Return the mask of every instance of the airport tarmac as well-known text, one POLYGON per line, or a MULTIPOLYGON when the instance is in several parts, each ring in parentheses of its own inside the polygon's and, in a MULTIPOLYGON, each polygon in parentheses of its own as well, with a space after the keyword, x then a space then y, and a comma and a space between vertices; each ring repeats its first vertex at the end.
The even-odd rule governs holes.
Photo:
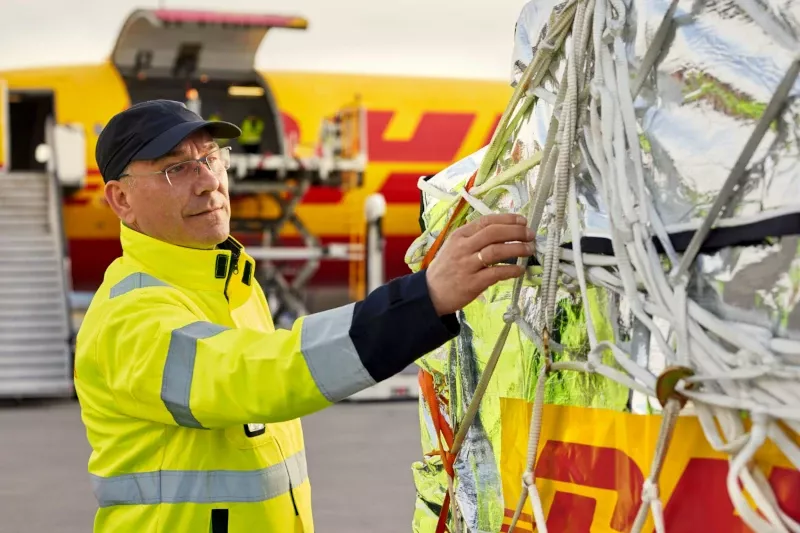
MULTIPOLYGON (((344 403, 307 417, 304 422, 309 471, 312 482, 314 514, 317 533, 410 533, 414 502, 411 463, 421 455, 416 401, 396 402, 344 403)), ((86 471, 86 464, 90 451, 80 419, 79 406, 73 400, 0 404, 0 533, 91 533, 95 506, 86 471)))

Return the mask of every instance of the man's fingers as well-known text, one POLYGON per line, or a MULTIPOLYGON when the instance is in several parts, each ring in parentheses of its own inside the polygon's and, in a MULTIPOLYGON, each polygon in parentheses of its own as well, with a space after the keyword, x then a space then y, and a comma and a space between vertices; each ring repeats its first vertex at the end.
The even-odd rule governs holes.
POLYGON ((480 251, 481 257, 486 265, 490 265, 511 259, 513 260, 520 257, 528 257, 533 254, 533 245, 529 243, 517 242, 513 243, 507 243, 490 245, 480 251))
POLYGON ((462 236, 470 237, 481 231, 481 230, 490 226, 499 224, 504 225, 508 225, 527 226, 527 220, 521 215, 506 213, 501 214, 496 214, 484 215, 477 219, 467 224, 458 230, 462 236))
POLYGON ((465 244, 469 252, 481 250, 491 245, 499 243, 506 243, 512 241, 530 242, 534 239, 535 235, 533 231, 528 229, 527 226, 515 225, 501 225, 497 224, 488 226, 472 236, 468 238, 465 244))
POLYGON ((499 265, 482 270, 475 274, 474 276, 482 291, 501 281, 513 279, 523 275, 524 269, 516 265, 499 265))

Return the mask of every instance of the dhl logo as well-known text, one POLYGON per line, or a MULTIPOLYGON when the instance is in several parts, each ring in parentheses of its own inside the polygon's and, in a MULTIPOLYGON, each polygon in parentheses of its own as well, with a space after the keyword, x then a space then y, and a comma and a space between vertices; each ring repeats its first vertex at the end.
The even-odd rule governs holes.
MULTIPOLYGON (((371 109, 367 113, 367 145, 370 165, 386 163, 404 163, 429 164, 426 168, 410 171, 389 170, 377 192, 382 193, 389 203, 419 203, 419 195, 416 184, 419 176, 438 170, 457 160, 459 154, 465 155, 490 142, 493 133, 502 116, 498 114, 490 127, 477 146, 466 146, 469 135, 478 115, 470 112, 423 112, 410 138, 402 140, 392 140, 387 133, 396 115, 396 111, 371 109)), ((342 200, 342 194, 339 190, 312 189, 302 201, 313 204, 337 203, 342 200)), ((287 135, 303 138, 298 121, 285 110, 282 114, 287 135)))
MULTIPOLYGON (((387 130, 396 112, 391 110, 374 110, 367 110, 369 156, 371 162, 430 162, 439 163, 453 161, 461 148, 477 116, 477 113, 431 112, 423 112, 410 139, 400 141, 388 139, 387 130)), ((287 135, 295 135, 300 139, 302 134, 298 121, 288 112, 282 111, 284 126, 287 135)), ((499 114, 484 142, 489 142, 492 133, 500 119, 499 114)))
MULTIPOLYGON (((542 498, 548 531, 552 533, 626 532, 632 529, 642 498, 642 487, 649 470, 661 421, 659 416, 633 415, 598 409, 555 406, 545 406, 542 433, 535 471, 537 487, 542 498)), ((663 505, 666 530, 670 533, 743 533, 751 531, 736 513, 727 491, 728 461, 708 445, 695 417, 681 417, 676 428, 659 482, 660 496, 663 505)), ((531 404, 520 400, 501 399, 502 423, 502 451, 501 470, 505 507, 502 532, 507 532, 520 494, 522 473, 525 466, 531 404)), ((774 446, 766 446, 756 456, 756 463, 765 474, 784 513, 796 520, 800 519, 800 474, 774 446)), ((529 502, 514 529, 520 532, 535 531, 529 502)), ((652 519, 648 519, 647 532, 654 532, 652 519)))

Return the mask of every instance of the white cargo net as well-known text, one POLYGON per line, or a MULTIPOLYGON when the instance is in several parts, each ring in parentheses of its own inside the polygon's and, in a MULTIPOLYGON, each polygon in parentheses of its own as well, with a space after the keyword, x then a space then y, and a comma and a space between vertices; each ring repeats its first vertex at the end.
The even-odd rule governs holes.
POLYGON ((505 323, 454 440, 451 453, 457 456, 494 370, 512 324, 516 324, 548 358, 538 378, 530 429, 527 468, 522 480, 524 488, 509 530, 513 530, 529 497, 537 531, 547 531, 542 505, 533 476, 542 418, 546 375, 554 370, 596 373, 659 401, 664 415, 657 446, 642 492, 643 498, 632 531, 640 533, 650 513, 658 533, 665 530, 658 480, 677 418, 684 407, 693 409, 712 448, 731 457, 726 487, 737 513, 756 532, 800 532, 800 525, 782 512, 767 479, 751 459, 769 438, 795 467, 800 469, 800 450, 783 427, 800 433, 800 342, 714 315, 686 294, 691 267, 712 227, 732 218, 725 210, 747 179, 745 169, 773 121, 784 110, 800 68, 799 41, 756 0, 736 0, 730 3, 763 28, 793 58, 740 153, 729 154, 736 162, 701 223, 692 227, 692 239, 682 254, 676 251, 646 186, 634 102, 676 23, 677 0, 671 3, 636 72, 630 72, 623 37, 628 6, 620 0, 570 0, 555 9, 545 32, 523 72, 470 189, 453 194, 421 180, 418 187, 433 197, 453 205, 462 197, 476 213, 501 212, 485 196, 514 182, 529 188, 528 222, 536 230, 545 219, 546 233, 539 238, 535 256, 543 270, 534 327, 521 318, 520 295, 523 279, 516 280, 511 304, 504 316, 505 323), (622 296, 663 354, 665 370, 657 375, 614 341, 598 341, 587 296, 587 284, 608 289, 622 296), (548 331, 553 331, 559 278, 577 280, 585 311, 591 350, 586 361, 553 362, 548 347, 548 331), (581 249, 581 222, 575 177, 580 165, 587 169, 608 213, 608 234, 614 254, 584 254, 581 249), (510 135, 534 104, 553 110, 545 143, 533 155, 489 177, 510 135), (547 89, 546 79, 560 71, 556 94, 547 89), (620 369, 604 364, 601 355, 610 350, 620 369), (562 235, 570 231, 571 250, 562 246, 562 235), (527 176, 536 167, 539 175, 532 185, 527 176), (740 413, 746 413, 753 425, 747 430, 740 413), (756 509, 750 505, 742 489, 748 493, 756 509), (655 323, 669 324, 666 331, 655 323))

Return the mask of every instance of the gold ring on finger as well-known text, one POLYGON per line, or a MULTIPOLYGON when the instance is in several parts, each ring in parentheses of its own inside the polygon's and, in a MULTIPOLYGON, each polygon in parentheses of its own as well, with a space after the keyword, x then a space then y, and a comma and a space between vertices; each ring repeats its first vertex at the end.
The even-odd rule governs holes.
POLYGON ((485 261, 482 256, 482 250, 480 251, 478 251, 477 256, 484 268, 488 268, 492 265, 488 265, 485 261))

